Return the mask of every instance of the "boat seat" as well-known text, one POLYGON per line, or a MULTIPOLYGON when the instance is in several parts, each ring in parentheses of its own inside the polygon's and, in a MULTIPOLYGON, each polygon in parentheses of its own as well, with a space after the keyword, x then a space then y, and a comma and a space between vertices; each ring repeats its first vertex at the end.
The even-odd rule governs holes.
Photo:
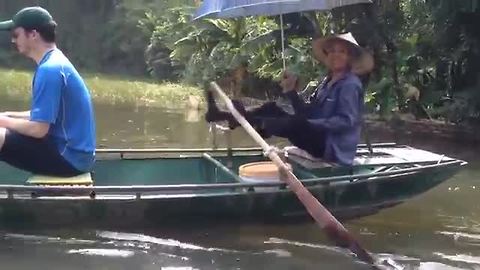
POLYGON ((307 152, 306 151, 294 146, 288 146, 283 148, 283 151, 286 155, 288 159, 308 169, 314 169, 329 168, 334 167, 337 165, 335 164, 330 162, 326 162, 325 160, 318 158, 314 157, 307 152))
POLYGON ((71 177, 58 177, 39 175, 34 175, 27 179, 27 184, 34 185, 58 186, 89 186, 93 185, 93 181, 90 173, 86 173, 77 176, 71 177))

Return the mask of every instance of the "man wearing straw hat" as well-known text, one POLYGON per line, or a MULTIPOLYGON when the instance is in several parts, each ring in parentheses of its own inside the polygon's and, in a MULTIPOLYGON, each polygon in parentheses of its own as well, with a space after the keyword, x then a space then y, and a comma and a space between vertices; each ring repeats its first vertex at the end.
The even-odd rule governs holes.
POLYGON ((28 7, 19 11, 12 20, 0 22, 0 30, 11 31, 12 41, 16 46, 19 53, 35 61, 37 65, 32 84, 32 102, 30 111, 20 112, 7 112, 0 114, 0 160, 18 168, 37 174, 51 176, 67 177, 79 175, 90 170, 94 163, 95 140, 95 124, 93 108, 89 91, 80 75, 68 59, 56 46, 56 23, 48 11, 40 7, 28 7))
MULTIPOLYGON (((280 84, 284 93, 290 101, 294 109, 294 114, 289 114, 273 103, 268 103, 256 109, 247 112, 239 102, 235 100, 234 104, 250 123, 265 137, 276 136, 286 138, 294 145, 306 151, 313 156, 331 162, 346 166, 352 165, 353 161, 360 138, 364 103, 364 92, 362 84, 358 76, 368 74, 374 67, 373 57, 358 45, 351 33, 347 33, 315 39, 312 44, 314 57, 328 68, 328 74, 324 81, 319 85, 307 104, 299 96, 296 90, 298 88, 297 77, 286 71, 280 84)), ((239 125, 230 113, 220 111, 216 106, 213 97, 209 94, 209 109, 205 118, 209 122, 228 120, 232 129, 239 125)))

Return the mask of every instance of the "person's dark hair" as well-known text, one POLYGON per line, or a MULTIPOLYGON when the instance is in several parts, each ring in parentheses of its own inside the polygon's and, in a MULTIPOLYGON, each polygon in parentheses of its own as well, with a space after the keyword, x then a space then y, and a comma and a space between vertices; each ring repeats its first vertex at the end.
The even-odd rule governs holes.
POLYGON ((51 21, 50 23, 41 26, 37 26, 30 28, 26 28, 24 29, 28 32, 34 31, 33 30, 37 31, 42 38, 45 42, 52 43, 56 41, 56 27, 57 25, 55 21, 51 21))

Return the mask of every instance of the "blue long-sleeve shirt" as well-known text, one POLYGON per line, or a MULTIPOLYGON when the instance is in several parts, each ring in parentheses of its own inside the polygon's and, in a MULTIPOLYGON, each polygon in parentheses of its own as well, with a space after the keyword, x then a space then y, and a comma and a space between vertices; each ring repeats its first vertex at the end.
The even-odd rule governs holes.
POLYGON ((335 162, 347 166, 352 165, 360 139, 364 101, 364 93, 361 81, 355 74, 349 72, 336 82, 329 89, 327 83, 320 85, 316 92, 311 98, 310 103, 303 102, 295 91, 291 91, 287 93, 296 114, 307 119, 314 127, 324 132, 325 136, 325 149, 324 158, 329 161, 335 162))

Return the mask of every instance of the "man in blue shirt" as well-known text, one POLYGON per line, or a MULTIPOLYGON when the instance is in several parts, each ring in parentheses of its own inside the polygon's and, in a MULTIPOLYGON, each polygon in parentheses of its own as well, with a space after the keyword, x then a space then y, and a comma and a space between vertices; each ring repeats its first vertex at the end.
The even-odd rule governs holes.
POLYGON ((74 176, 90 171, 94 163, 95 151, 95 121, 91 97, 88 89, 80 75, 71 63, 56 46, 55 39, 56 24, 49 12, 39 7, 30 7, 20 10, 11 20, 0 23, 0 30, 11 30, 12 40, 21 54, 35 61, 37 65, 33 80, 31 110, 24 112, 5 112, 0 115, 0 159, 18 168, 37 174, 65 177, 74 176))
MULTIPOLYGON (((297 93, 297 78, 286 71, 281 84, 284 94, 288 97, 294 109, 294 114, 289 114, 273 103, 268 103, 254 110, 247 112, 239 102, 233 103, 246 118, 264 137, 275 136, 286 138, 294 145, 306 151, 315 157, 345 166, 352 166, 360 136, 364 103, 364 92, 362 84, 358 76, 369 73, 373 68, 373 57, 367 52, 361 48, 350 33, 319 39, 315 39, 313 43, 314 57, 328 68, 328 74, 324 81, 318 88, 308 103, 304 102, 297 93)), ((213 97, 209 96, 209 110, 206 116, 207 121, 229 120, 231 128, 238 125, 231 114, 219 111, 214 104, 213 97)))

